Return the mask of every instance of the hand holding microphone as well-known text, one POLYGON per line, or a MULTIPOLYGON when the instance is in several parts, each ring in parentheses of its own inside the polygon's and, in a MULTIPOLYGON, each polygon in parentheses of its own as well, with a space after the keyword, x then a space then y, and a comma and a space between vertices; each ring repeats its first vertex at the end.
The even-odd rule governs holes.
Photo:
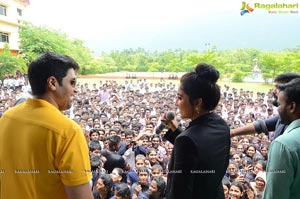
POLYGON ((168 128, 172 130, 173 131, 175 131, 177 129, 178 125, 175 119, 175 113, 173 112, 168 112, 164 114, 163 115, 161 121, 161 123, 156 130, 156 134, 160 134, 161 133, 163 129, 168 128))

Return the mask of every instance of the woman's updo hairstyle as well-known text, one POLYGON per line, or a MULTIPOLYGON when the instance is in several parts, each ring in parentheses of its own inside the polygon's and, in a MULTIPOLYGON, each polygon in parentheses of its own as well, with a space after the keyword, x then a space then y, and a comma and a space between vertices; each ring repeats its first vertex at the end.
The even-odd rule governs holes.
POLYGON ((217 105, 219 101, 220 97, 220 89, 218 85, 216 83, 220 76, 218 70, 216 70, 214 66, 203 63, 201 63, 196 66, 195 71, 190 72, 183 75, 180 81, 181 85, 181 89, 188 95, 190 99, 190 103, 191 103, 193 107, 195 104, 195 100, 202 98, 203 104, 202 108, 205 110, 210 111, 214 109, 217 105))

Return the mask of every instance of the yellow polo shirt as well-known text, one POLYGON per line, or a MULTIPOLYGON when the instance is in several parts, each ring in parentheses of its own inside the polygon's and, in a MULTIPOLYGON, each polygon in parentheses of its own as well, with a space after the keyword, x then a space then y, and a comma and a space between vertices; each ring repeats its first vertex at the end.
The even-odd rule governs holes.
POLYGON ((87 145, 81 128, 76 123, 65 116, 51 104, 43 100, 33 99, 27 99, 25 102, 5 112, 0 120, 0 199, 58 199, 67 198, 66 194, 64 190, 64 185, 75 186, 89 182, 92 176, 87 170, 90 170, 90 165, 87 145))

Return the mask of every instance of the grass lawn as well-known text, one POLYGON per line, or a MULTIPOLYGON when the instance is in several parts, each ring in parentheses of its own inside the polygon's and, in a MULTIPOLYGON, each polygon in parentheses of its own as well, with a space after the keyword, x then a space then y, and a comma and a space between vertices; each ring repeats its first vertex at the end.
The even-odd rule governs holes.
POLYGON ((253 91, 255 93, 259 92, 263 92, 267 93, 269 90, 274 88, 275 87, 271 84, 259 83, 241 83, 225 82, 219 82, 219 85, 224 86, 222 85, 227 85, 231 88, 233 88, 233 87, 238 89, 243 88, 245 91, 250 90, 248 91, 253 91))
MULTIPOLYGON (((224 85, 228 85, 230 88, 234 88, 233 87, 238 89, 243 88, 246 92, 247 90, 252 91, 256 94, 258 92, 263 92, 267 93, 270 89, 274 89, 272 84, 258 83, 236 83, 230 82, 218 81, 218 84, 223 87, 224 85)), ((94 83, 99 84, 101 80, 103 84, 106 80, 113 80, 117 82, 119 84, 124 84, 125 80, 130 81, 132 80, 134 84, 135 83, 137 82, 137 79, 125 79, 125 76, 120 77, 116 77, 112 76, 111 77, 105 76, 101 76, 97 77, 93 76, 80 76, 82 77, 78 78, 78 82, 81 84, 88 83, 89 87, 91 87, 94 83)), ((166 84, 167 83, 171 82, 176 84, 178 85, 179 84, 179 80, 168 80, 167 78, 164 80, 166 84)), ((162 82, 159 80, 161 79, 156 79, 150 78, 146 80, 149 82, 156 83, 162 82)))

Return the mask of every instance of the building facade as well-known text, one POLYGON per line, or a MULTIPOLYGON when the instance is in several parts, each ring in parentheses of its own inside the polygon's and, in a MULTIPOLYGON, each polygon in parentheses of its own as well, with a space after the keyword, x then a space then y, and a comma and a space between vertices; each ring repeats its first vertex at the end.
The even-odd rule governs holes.
POLYGON ((24 17, 26 12, 26 8, 29 4, 29 0, 0 0, 0 53, 2 52, 4 47, 5 43, 8 43, 11 53, 17 56, 20 50, 19 47, 19 26, 20 28, 22 22, 25 18, 24 17))

